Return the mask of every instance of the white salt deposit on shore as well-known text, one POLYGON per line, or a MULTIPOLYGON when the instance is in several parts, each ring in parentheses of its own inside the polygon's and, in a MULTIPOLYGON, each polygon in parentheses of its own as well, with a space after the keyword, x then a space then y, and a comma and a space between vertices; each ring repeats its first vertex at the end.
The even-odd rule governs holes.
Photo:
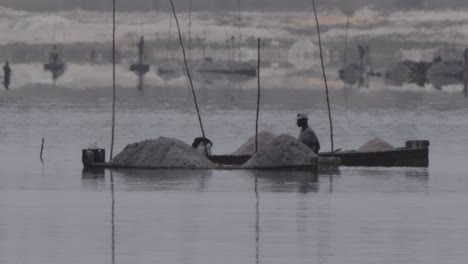
POLYGON ((136 168, 183 168, 206 169, 216 168, 215 164, 208 160, 208 158, 197 151, 187 144, 177 139, 161 137, 155 140, 147 140, 129 145, 120 153, 112 159, 111 164, 120 166, 124 166, 136 168))
POLYGON ((318 158, 316 154, 304 144, 300 142, 295 138, 289 135, 280 135, 271 140, 271 142, 263 147, 248 160, 241 168, 248 169, 277 168, 282 167, 303 166, 316 165, 318 158))
MULTIPOLYGON (((231 154, 235 156, 249 155, 253 155, 255 152, 255 135, 249 139, 237 150, 233 153, 231 154)), ((258 148, 260 149, 264 147, 266 145, 271 142, 272 139, 276 137, 277 136, 273 133, 268 131, 262 131, 258 133, 258 148)))
POLYGON ((373 139, 362 146, 356 151, 361 152, 375 152, 386 151, 395 149, 396 148, 387 142, 379 138, 375 138, 373 139))

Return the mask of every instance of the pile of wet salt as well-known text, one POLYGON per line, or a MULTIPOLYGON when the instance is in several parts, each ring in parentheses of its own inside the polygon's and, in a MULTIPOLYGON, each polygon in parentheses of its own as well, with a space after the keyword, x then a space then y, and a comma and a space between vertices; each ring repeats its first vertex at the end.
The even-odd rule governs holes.
MULTIPOLYGON (((239 149, 235 151, 232 155, 237 156, 249 155, 253 155, 255 152, 255 136, 249 138, 239 149)), ((262 131, 258 133, 258 148, 260 149, 264 147, 266 145, 271 142, 272 139, 276 137, 277 136, 273 133, 268 131, 262 131)))
POLYGON ((155 140, 147 140, 129 145, 120 153, 112 159, 111 164, 119 166, 138 168, 183 168, 206 169, 211 169, 216 167, 215 164, 208 160, 208 158, 187 144, 177 139, 161 137, 155 140))
POLYGON ((264 146, 247 161, 242 167, 245 169, 259 169, 276 168, 300 166, 308 166, 317 164, 317 155, 305 145, 297 140, 297 139, 289 135, 280 135, 271 140, 268 144, 264 146))
POLYGON ((379 138, 375 138, 373 139, 362 146, 356 151, 361 152, 377 152, 384 151, 393 150, 396 148, 387 142, 379 138))

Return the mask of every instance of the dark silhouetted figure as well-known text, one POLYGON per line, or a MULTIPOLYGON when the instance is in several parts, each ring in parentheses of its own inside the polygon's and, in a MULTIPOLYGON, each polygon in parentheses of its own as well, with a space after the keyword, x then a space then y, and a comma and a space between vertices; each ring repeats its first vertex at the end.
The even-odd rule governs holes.
POLYGON ((3 67, 3 71, 4 75, 3 79, 3 84, 6 90, 8 90, 10 85, 11 77, 12 70, 11 69, 7 60, 5 64, 3 67))
POLYGON ((364 81, 364 57, 366 52, 363 46, 362 45, 358 45, 358 50, 360 62, 359 68, 360 70, 360 75, 358 85, 361 86, 363 85, 364 81))
POLYGON ((192 142, 192 147, 201 153, 208 156, 211 155, 211 149, 213 145, 213 144, 209 139, 202 137, 197 137, 199 138, 195 138, 193 144, 192 142))
POLYGON ((464 61, 463 78, 464 85, 464 89, 463 91, 466 98, 468 95, 468 49, 467 47, 464 51, 463 55, 464 61))
POLYGON ((137 45, 138 47, 138 63, 141 64, 143 63, 144 45, 145 47, 144 38, 145 37, 141 36, 139 41, 137 45))
POLYGON ((315 132, 309 127, 308 122, 308 117, 307 115, 303 113, 299 113, 296 118, 297 122, 297 126, 301 128, 301 131, 299 135, 298 140, 304 144, 317 154, 319 152, 320 148, 320 144, 317 136, 315 132))

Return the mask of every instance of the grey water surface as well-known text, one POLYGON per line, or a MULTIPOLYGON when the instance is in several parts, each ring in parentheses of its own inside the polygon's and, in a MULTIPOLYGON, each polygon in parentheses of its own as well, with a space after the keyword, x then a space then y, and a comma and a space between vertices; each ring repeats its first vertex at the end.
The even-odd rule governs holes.
MULTIPOLYGON (((32 86, 1 93, 0 99, 0 263, 61 263, 224 263, 357 263, 362 264, 389 263, 466 263, 468 259, 468 176, 466 172, 468 145, 468 101, 461 94, 430 91, 370 91, 354 89, 336 90, 331 93, 336 146, 343 149, 355 149, 377 135, 399 147, 408 139, 430 139, 430 168, 340 168, 338 172, 316 175, 309 172, 201 171, 186 170, 82 172, 81 149, 95 142, 109 152, 111 117, 110 88, 78 90, 65 87, 38 87, 32 86), (44 164, 39 159, 40 144, 45 137, 44 164)), ((200 134, 189 90, 170 91, 148 86, 144 91, 122 87, 118 92, 116 134, 116 152, 120 151, 129 143, 161 136, 175 137, 189 143, 200 134)), ((220 90, 200 91, 202 114, 208 137, 214 142, 214 152, 221 155, 233 152, 254 133, 255 111, 255 91, 220 90)), ((322 150, 330 149, 328 121, 323 91, 302 89, 280 91, 266 88, 263 94, 260 128, 278 133, 298 134, 294 118, 297 112, 306 112, 322 143, 322 150)))

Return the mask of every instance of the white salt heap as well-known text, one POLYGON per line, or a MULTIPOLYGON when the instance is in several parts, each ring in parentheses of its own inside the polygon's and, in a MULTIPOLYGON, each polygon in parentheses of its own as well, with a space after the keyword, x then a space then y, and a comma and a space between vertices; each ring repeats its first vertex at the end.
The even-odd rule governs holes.
MULTIPOLYGON (((253 136, 246 142, 236 151, 231 154, 235 156, 249 155, 253 155, 255 152, 255 136, 253 136)), ((266 145, 271 142, 272 139, 276 137, 277 136, 273 133, 268 131, 262 131, 258 133, 258 148, 260 149, 264 147, 266 145)))
POLYGON ((146 140, 141 142, 128 145, 124 150, 112 159, 111 164, 121 166, 125 166, 137 168, 188 168, 209 169, 217 167, 203 155, 187 144, 177 139, 161 137, 155 140, 146 140))
POLYGON ((396 148, 387 142, 379 138, 375 138, 373 139, 362 146, 358 149, 358 152, 375 152, 386 151, 395 149, 396 148))
POLYGON ((280 135, 271 140, 270 143, 266 145, 251 157, 241 168, 248 169, 277 168, 280 167, 305 166, 313 165, 317 164, 317 155, 305 145, 297 140, 297 139, 289 135, 280 135))

